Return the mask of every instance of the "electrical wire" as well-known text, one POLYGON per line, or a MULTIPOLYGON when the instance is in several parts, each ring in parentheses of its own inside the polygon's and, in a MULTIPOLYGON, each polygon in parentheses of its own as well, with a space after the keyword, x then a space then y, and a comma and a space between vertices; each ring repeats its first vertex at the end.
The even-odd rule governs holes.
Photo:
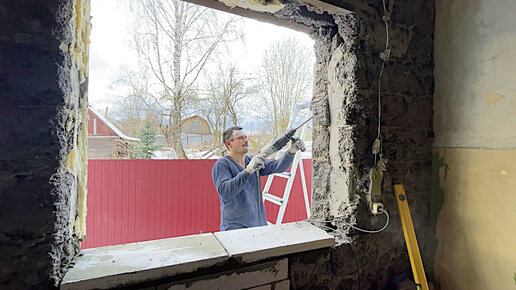
MULTIPOLYGON (((325 225, 319 225, 322 227, 332 232, 333 234, 333 232, 337 232, 339 231, 335 229, 327 226, 325 225)), ((308 221, 310 221, 309 219, 308 221)))
MULTIPOLYGON (((350 227, 356 230, 367 233, 378 233, 384 230, 388 225, 390 220, 389 215, 386 210, 381 210, 380 212, 385 214, 386 216, 386 222, 384 226, 380 229, 376 230, 369 230, 360 228, 353 225, 345 221, 341 218, 330 220, 322 221, 324 220, 315 220, 307 219, 307 221, 311 222, 326 223, 337 222, 341 222, 350 227)), ((322 225, 323 227, 331 229, 336 232, 338 231, 324 225, 322 225)))
POLYGON ((388 23, 390 20, 390 14, 387 13, 387 9, 386 7, 385 0, 382 0, 384 15, 383 19, 385 24, 386 30, 386 36, 385 49, 383 53, 383 57, 381 54, 382 61, 383 59, 382 64, 378 79, 378 118, 377 135, 377 139, 379 142, 379 152, 374 154, 374 159, 375 165, 377 162, 377 154, 383 152, 383 148, 381 132, 381 80, 386 63, 390 55, 389 44, 389 27, 388 23))

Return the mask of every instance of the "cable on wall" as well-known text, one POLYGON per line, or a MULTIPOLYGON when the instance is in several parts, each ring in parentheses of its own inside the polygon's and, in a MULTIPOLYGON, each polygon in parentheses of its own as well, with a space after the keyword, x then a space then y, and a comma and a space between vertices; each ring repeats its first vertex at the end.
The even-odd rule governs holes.
POLYGON ((359 231, 366 233, 378 233, 384 230, 388 225, 390 220, 389 215, 386 210, 382 209, 379 210, 380 213, 384 213, 386 216, 386 221, 385 225, 381 228, 377 230, 373 230, 363 229, 353 225, 347 222, 341 217, 331 220, 317 220, 307 219, 307 221, 312 222, 319 223, 323 223, 321 226, 332 231, 333 232, 338 232, 338 230, 325 226, 324 223, 341 222, 347 226, 359 231))
POLYGON ((385 0, 382 0, 384 15, 382 18, 385 24, 386 34, 385 49, 380 53, 380 57, 382 60, 382 64, 379 75, 377 83, 378 93, 378 114, 377 137, 373 143, 373 147, 374 161, 376 166, 378 160, 377 158, 380 154, 380 167, 384 167, 386 161, 382 162, 381 160, 383 151, 382 137, 381 132, 381 98, 382 100, 381 91, 381 80, 386 63, 390 57, 391 50, 389 47, 389 23, 394 3, 394 1, 390 0, 389 7, 389 13, 386 6, 385 0))

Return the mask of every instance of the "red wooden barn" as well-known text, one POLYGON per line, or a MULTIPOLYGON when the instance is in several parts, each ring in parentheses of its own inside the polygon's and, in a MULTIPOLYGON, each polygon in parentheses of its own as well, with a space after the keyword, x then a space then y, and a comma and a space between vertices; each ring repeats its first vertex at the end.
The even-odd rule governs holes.
POLYGON ((139 139, 127 136, 122 132, 111 122, 105 117, 99 113, 92 107, 88 107, 88 159, 107 159, 128 158, 129 156, 130 148, 132 143, 139 142, 139 139))

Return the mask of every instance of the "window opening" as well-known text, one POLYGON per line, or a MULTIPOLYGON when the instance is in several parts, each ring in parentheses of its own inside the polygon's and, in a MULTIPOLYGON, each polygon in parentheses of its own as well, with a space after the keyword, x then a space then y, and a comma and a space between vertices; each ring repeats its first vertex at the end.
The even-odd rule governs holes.
MULTIPOLYGON (((311 100, 314 62, 313 41, 308 35, 285 28, 179 1, 143 1, 139 4, 129 4, 114 0, 91 0, 92 27, 90 50, 89 107, 94 130, 88 137, 88 199, 87 238, 82 244, 82 248, 87 248, 219 231, 220 209, 219 199, 211 179, 211 169, 217 158, 221 157, 222 131, 235 124, 243 127, 249 137, 250 154, 254 155, 267 143, 275 137, 286 132, 292 112, 297 105, 311 100), (179 55, 172 53, 178 48, 167 25, 172 25, 173 11, 181 7, 207 21, 199 24, 202 29, 185 33, 183 39, 187 40, 179 55), (217 34, 221 27, 228 30, 226 35, 217 34), (216 44, 210 43, 217 37, 223 40, 216 44), (180 98, 173 98, 179 92, 183 94, 180 98), (172 115, 180 109, 180 116, 172 115), (152 46, 161 41, 163 46, 152 46)), ((307 219, 299 176, 294 183, 283 223, 307 219)), ((308 149, 303 155, 303 163, 309 193, 311 185, 311 123, 304 139, 308 149)), ((275 205, 266 204, 266 211, 273 221, 279 210, 275 205)), ((279 189, 275 193, 281 196, 287 180, 274 184, 279 189)), ((302 123, 303 113, 292 124, 302 123)), ((266 180, 264 176, 261 182, 264 187, 266 180)))

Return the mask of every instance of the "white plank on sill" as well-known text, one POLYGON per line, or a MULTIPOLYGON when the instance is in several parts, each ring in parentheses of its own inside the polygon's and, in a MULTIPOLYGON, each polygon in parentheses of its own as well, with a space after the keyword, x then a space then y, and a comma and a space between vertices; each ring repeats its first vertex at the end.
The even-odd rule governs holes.
POLYGON ((301 252, 333 246, 335 242, 334 238, 324 231, 305 221, 299 222, 250 228, 221 232, 213 233, 231 256, 244 263, 301 252))
POLYGON ((82 256, 78 257, 74 266, 67 272, 61 285, 61 289, 87 289, 98 288, 102 289, 135 284, 173 276, 180 274, 193 272, 200 268, 206 268, 227 261, 229 257, 226 251, 216 238, 210 233, 205 234, 173 238, 89 249, 81 251, 82 256))

